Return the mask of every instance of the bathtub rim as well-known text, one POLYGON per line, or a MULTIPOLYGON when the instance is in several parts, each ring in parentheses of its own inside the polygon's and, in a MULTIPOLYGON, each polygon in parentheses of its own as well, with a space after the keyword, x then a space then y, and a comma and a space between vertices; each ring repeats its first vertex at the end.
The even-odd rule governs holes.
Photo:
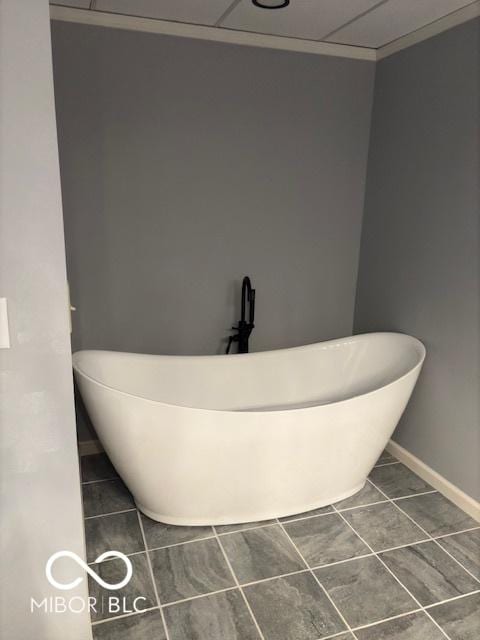
POLYGON ((384 385, 377 387, 366 392, 359 394, 334 402, 330 402, 304 407, 298 407, 290 409, 270 409, 266 411, 250 410, 243 411, 185 406, 152 399, 124 391, 106 384, 87 374, 75 362, 77 354, 88 352, 101 353, 118 353, 128 355, 137 355, 161 358, 183 358, 208 359, 225 357, 225 354, 184 356, 183 355, 139 354, 109 350, 90 349, 78 350, 72 354, 72 365, 74 371, 92 383, 109 391, 159 406, 179 410, 209 413, 213 412, 220 415, 236 415, 240 414, 258 416, 272 414, 289 414, 315 410, 327 406, 339 405, 372 395, 390 387, 415 372, 420 370, 423 365, 426 355, 426 348, 420 340, 412 336, 398 332, 371 332, 348 336, 344 338, 312 343, 300 346, 245 354, 232 354, 233 357, 243 358, 259 356, 268 357, 268 354, 295 351, 305 351, 316 345, 342 343, 357 338, 371 336, 384 335, 400 336, 408 338, 419 350, 419 359, 417 363, 402 375, 384 385))

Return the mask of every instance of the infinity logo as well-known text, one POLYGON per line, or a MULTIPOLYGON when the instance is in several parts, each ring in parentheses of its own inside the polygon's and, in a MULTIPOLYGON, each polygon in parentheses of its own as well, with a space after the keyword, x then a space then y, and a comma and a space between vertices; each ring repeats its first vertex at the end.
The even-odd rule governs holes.
POLYGON ((118 551, 107 551, 96 558, 95 563, 99 563, 106 559, 113 558, 118 558, 122 559, 126 566, 127 570, 125 578, 120 582, 112 584, 106 582, 82 560, 79 556, 72 552, 67 550, 63 550, 55 553, 50 557, 46 564, 45 573, 48 580, 55 588, 62 590, 70 590, 82 583, 83 577, 79 577, 69 583, 64 584, 56 581, 52 574, 52 567, 56 560, 61 557, 67 557, 72 559, 81 567, 101 586, 106 589, 113 590, 117 590, 122 588, 130 581, 133 571, 132 564, 129 558, 124 554, 118 551))

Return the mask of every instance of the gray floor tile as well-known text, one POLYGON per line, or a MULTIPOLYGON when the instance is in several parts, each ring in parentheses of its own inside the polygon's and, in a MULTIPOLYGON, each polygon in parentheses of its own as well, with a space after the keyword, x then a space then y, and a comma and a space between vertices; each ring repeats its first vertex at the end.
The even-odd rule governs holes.
POLYGON ((451 640, 478 640, 480 625, 480 594, 475 594, 433 607, 428 610, 430 614, 435 620, 447 633, 451 640))
POLYGON ((475 580, 438 546, 433 541, 406 547, 381 554, 381 557, 387 565, 416 599, 424 606, 432 604, 480 589, 480 584, 475 580))
POLYGON ((340 632, 346 628, 340 617, 312 575, 308 572, 271 580, 254 585, 245 588, 245 594, 255 617, 266 640, 316 640, 340 632))
POLYGON ((93 640, 165 640, 166 636, 164 630, 162 619, 159 610, 155 610, 140 614, 133 615, 123 618, 110 620, 107 622, 93 626, 93 640))
POLYGON ((391 454, 385 450, 384 450, 378 459, 375 465, 388 463, 397 461, 396 460, 396 458, 391 454))
POLYGON ((284 524, 285 529, 307 562, 311 567, 318 566, 351 558, 371 553, 368 548, 337 513, 284 524))
MULTIPOLYGON (((97 611, 91 613, 92 621, 101 620, 118 616, 124 613, 123 607, 120 611, 108 610, 107 603, 109 598, 119 599, 121 608, 125 605, 126 610, 133 610, 135 598, 146 598, 137 602, 137 607, 143 609, 151 608, 157 605, 147 560, 146 552, 130 557, 133 567, 132 577, 127 585, 121 589, 113 590, 105 589, 89 576, 89 594, 97 600, 97 611)), ((112 584, 120 582, 126 575, 126 567, 122 559, 105 561, 93 567, 94 571, 106 582, 112 584)))
POLYGON ((456 532, 478 526, 478 523, 439 493, 433 493, 404 500, 400 500, 396 503, 403 510, 432 536, 442 535, 456 532))
POLYGON ((433 487, 424 481, 401 463, 384 466, 375 467, 371 472, 369 476, 373 483, 390 498, 397 498, 433 490, 433 487))
POLYGON ((155 521, 142 514, 141 515, 143 527, 148 548, 153 549, 158 547, 162 547, 215 536, 211 526, 199 526, 197 527, 169 525, 155 521))
POLYGON ((312 510, 279 518, 279 522, 288 522, 288 521, 320 515, 327 513, 333 512, 333 508, 329 505, 327 506, 312 510))
POLYGON ((174 546, 150 552, 153 571, 161 603, 163 604, 235 586, 235 583, 216 538, 174 546))
POLYGON ((368 624, 414 610, 418 607, 415 602, 381 563, 376 557, 368 557, 349 561, 339 564, 314 570, 316 575, 348 622, 352 627, 368 624))
POLYGON ((277 522, 273 520, 260 521, 248 523, 244 523, 227 525, 216 525, 215 528, 219 535, 226 533, 230 533, 247 529, 254 528, 261 526, 266 526, 270 524, 274 524, 277 522))
POLYGON ((355 631, 358 640, 445 640, 445 637, 435 624, 423 613, 415 613, 386 622, 380 623, 374 626, 361 630, 355 631))
POLYGON ((116 478, 118 476, 108 457, 105 453, 99 453, 80 457, 81 473, 82 482, 88 482, 116 478))
POLYGON ((164 611, 169 632, 170 640, 259 640, 260 637, 241 594, 238 590, 233 590, 203 597, 166 607, 164 611))
POLYGON ((402 513, 392 503, 382 503, 370 506, 343 512, 342 514, 363 539, 376 551, 406 544, 417 542, 427 537, 409 518, 402 513))
POLYGON ((367 480, 364 487, 358 492, 352 496, 335 504, 336 509, 341 510, 353 507, 363 506, 364 505, 381 502, 387 499, 367 480))
POLYGON ((303 569, 305 566, 297 552, 280 526, 276 525, 247 531, 229 534, 221 537, 221 542, 231 563, 237 577, 240 583, 245 583, 275 576, 303 569))
POLYGON ((116 550, 128 554, 144 551, 144 545, 136 511, 129 512, 97 517, 85 520, 85 530, 87 554, 87 558, 88 562, 94 562, 99 555, 105 551, 116 550))
POLYGON ((480 580, 480 528, 472 531, 451 535, 447 537, 438 539, 439 544, 445 549, 454 557, 468 570, 480 580))
POLYGON ((135 508, 135 505, 132 496, 124 484, 120 479, 116 479, 102 482, 97 482, 82 485, 83 504, 85 517, 93 516, 111 513, 128 509, 135 508))

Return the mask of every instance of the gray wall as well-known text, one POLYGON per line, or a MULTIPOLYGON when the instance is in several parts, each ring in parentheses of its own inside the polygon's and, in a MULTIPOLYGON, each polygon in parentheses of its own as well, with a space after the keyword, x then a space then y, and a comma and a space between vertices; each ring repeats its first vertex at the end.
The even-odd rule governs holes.
MULTIPOLYGON (((41 599, 66 594, 51 587, 45 578, 45 564, 52 553, 68 548, 84 558, 83 525, 73 403, 64 244, 54 106, 49 24, 48 0, 0 0, 0 93, 2 105, 0 121, 0 296, 8 298, 11 348, 0 351, 0 479, 0 530, 0 636, 9 640, 85 640, 91 637, 88 613, 47 614, 39 611, 30 612, 30 598, 41 599)), ((78 578, 80 569, 72 563, 62 568, 55 564, 55 576, 60 580, 78 578)), ((79 587, 67 593, 68 597, 88 596, 84 580, 79 587)))
POLYGON ((74 315, 73 348, 102 348, 156 353, 201 354, 221 352, 232 323, 238 319, 241 276, 249 273, 257 290, 257 325, 251 343, 255 351, 290 346, 351 334, 352 326, 374 76, 374 63, 53 22, 53 47, 69 278, 73 303, 79 308, 74 315))
POLYGON ((479 361, 479 172, 479 89, 480 67, 479 34, 480 20, 465 24, 386 59, 377 64, 374 108, 355 320, 355 332, 389 329, 412 334, 424 342, 427 349, 427 360, 414 396, 394 436, 396 441, 473 497, 480 498, 479 361))

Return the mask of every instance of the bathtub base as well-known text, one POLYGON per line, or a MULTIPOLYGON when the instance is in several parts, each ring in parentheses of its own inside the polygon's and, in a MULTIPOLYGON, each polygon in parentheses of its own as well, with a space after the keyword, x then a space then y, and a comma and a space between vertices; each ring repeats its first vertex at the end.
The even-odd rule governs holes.
POLYGON ((331 498, 314 504, 300 506, 293 511, 290 509, 284 512, 267 512, 254 514, 236 515, 229 517, 207 517, 198 518, 178 517, 156 513, 145 507, 135 500, 136 507, 145 515, 151 519, 165 524, 177 526, 200 526, 244 524, 259 522, 278 518, 282 518, 301 514, 334 504, 350 497, 362 490, 366 482, 366 478, 362 483, 353 489, 331 498))

